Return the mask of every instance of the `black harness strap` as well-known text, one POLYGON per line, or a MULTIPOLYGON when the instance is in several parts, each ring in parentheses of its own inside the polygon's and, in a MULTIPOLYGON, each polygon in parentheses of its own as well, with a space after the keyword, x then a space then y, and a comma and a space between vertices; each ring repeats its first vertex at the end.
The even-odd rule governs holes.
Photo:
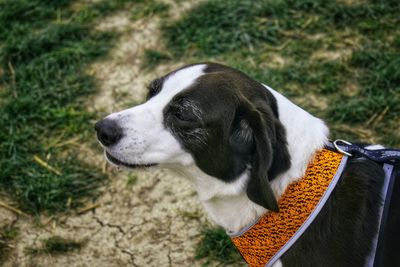
POLYGON ((341 149, 341 150, 356 156, 362 156, 379 163, 386 163, 391 164, 400 162, 400 149, 391 149, 393 148, 388 149, 384 148, 385 149, 370 150, 358 145, 339 140, 335 140, 337 141, 327 143, 326 146, 329 149, 337 152, 341 152, 337 148, 341 149))
POLYGON ((399 165, 400 167, 400 149, 385 149, 369 150, 362 146, 353 144, 343 140, 336 140, 336 141, 327 143, 325 148, 351 156, 368 158, 370 160, 380 163, 388 164, 393 166, 393 170, 389 176, 389 182, 384 202, 382 216, 380 222, 380 226, 378 230, 378 241, 376 249, 373 267, 383 266, 383 261, 385 250, 385 232, 391 205, 392 194, 395 182, 398 184, 400 181, 396 181, 396 176, 400 176, 399 165))

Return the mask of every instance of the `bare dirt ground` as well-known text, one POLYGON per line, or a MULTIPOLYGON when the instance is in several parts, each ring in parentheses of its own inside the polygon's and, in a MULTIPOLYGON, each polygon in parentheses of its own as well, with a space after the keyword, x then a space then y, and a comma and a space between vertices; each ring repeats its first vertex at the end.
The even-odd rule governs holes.
MULTIPOLYGON (((33 226, 29 220, 18 218, 17 225, 20 233, 15 245, 15 249, 4 266, 150 266, 201 266, 201 262, 194 261, 194 249, 199 239, 199 231, 207 219, 203 216, 195 195, 191 189, 190 185, 184 182, 181 177, 176 177, 163 170, 159 170, 152 172, 136 172, 138 179, 134 185, 127 185, 127 174, 122 172, 116 174, 104 190, 103 194, 96 202, 99 206, 93 210, 81 215, 63 217, 46 222, 47 218, 42 220, 45 226, 33 226), (37 248, 42 246, 42 240, 55 235, 79 241, 84 241, 85 245, 80 251, 55 256, 46 254, 36 255, 31 255, 26 252, 26 248, 37 248)), ((12 213, 6 214, 6 220, 17 220, 12 213)))
MULTIPOLYGON (((183 178, 164 170, 138 171, 131 173, 112 170, 112 180, 102 189, 102 194, 94 203, 95 207, 85 212, 46 218, 42 216, 37 223, 32 219, 21 217, 0 207, 0 224, 14 221, 19 230, 19 235, 12 245, 12 250, 4 266, 143 266, 202 266, 205 261, 194 260, 196 244, 200 241, 200 229, 209 222, 189 183, 183 178), (55 235, 84 242, 83 248, 78 251, 57 255, 42 254, 34 255, 27 253, 27 248, 36 248, 41 246, 43 240, 55 235)), ((96 77, 100 86, 100 93, 88 100, 88 108, 103 115, 142 101, 146 93, 145 85, 152 79, 182 64, 181 62, 160 66, 150 71, 143 71, 141 67, 144 49, 162 47, 159 29, 162 19, 158 17, 146 18, 132 22, 129 18, 129 14, 123 12, 103 19, 97 26, 98 30, 110 30, 120 33, 120 39, 107 58, 90 66, 87 71, 96 77)), ((169 16, 177 18, 193 5, 195 1, 186 1, 178 5, 172 1, 165 1, 172 5, 169 16)), ((83 152, 85 158, 99 166, 105 163, 100 149, 95 151, 86 148, 83 152)))

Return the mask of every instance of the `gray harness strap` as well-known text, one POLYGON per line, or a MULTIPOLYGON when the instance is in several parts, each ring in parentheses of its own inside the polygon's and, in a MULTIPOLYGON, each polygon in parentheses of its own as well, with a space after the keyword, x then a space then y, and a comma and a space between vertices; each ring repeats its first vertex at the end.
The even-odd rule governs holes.
POLYGON ((376 266, 376 260, 375 262, 377 252, 378 242, 379 237, 382 233, 381 229, 384 227, 383 213, 386 205, 389 188, 390 181, 394 166, 389 164, 384 164, 383 169, 385 173, 385 177, 384 184, 382 190, 382 198, 384 202, 380 210, 379 222, 378 231, 373 242, 371 253, 367 258, 366 262, 365 267, 372 267, 376 266))

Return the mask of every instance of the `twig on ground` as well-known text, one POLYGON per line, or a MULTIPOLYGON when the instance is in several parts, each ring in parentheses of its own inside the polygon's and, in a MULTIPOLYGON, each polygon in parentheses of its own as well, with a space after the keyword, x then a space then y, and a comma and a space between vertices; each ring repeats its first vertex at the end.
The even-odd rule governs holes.
POLYGON ((51 171, 60 176, 61 174, 61 172, 55 168, 51 166, 39 157, 36 154, 33 158, 35 161, 36 162, 43 167, 51 171))
POLYGON ((266 47, 271 50, 275 51, 279 51, 287 47, 287 45, 291 43, 291 42, 292 41, 289 40, 285 41, 282 45, 278 46, 273 46, 266 44, 263 46, 266 47))
POLYGON ((386 106, 384 110, 380 113, 374 122, 374 124, 375 124, 381 121, 387 113, 389 110, 389 106, 386 106))
POLYGON ((77 211, 77 213, 81 215, 100 206, 100 204, 98 203, 94 204, 93 204, 85 207, 77 211))
POLYGON ((386 106, 382 112, 373 114, 370 118, 366 123, 367 126, 372 126, 381 121, 386 114, 389 110, 389 106, 386 106))
POLYGON ((12 89, 14 97, 17 98, 18 96, 17 90, 16 87, 16 77, 15 70, 11 62, 8 62, 8 66, 11 73, 12 81, 12 89))
POLYGON ((22 211, 7 204, 1 201, 0 202, 0 207, 2 207, 19 215, 26 217, 26 218, 30 218, 30 216, 22 211))
POLYGON ((377 118, 378 114, 379 113, 374 113, 368 120, 366 123, 366 126, 370 126, 375 119, 377 118))
POLYGON ((311 17, 302 25, 301 26, 302 29, 306 29, 309 25, 315 21, 319 20, 318 19, 317 17, 311 17))
POLYGON ((46 226, 47 225, 55 219, 55 218, 56 217, 52 216, 46 220, 42 223, 41 222, 41 226, 46 226))
POLYGON ((11 248, 15 248, 15 246, 11 245, 6 242, 2 240, 0 240, 0 244, 1 244, 7 247, 11 248))
POLYGON ((108 167, 107 169, 108 166, 107 161, 104 161, 103 165, 102 166, 102 173, 104 174, 108 173, 107 172, 108 167))

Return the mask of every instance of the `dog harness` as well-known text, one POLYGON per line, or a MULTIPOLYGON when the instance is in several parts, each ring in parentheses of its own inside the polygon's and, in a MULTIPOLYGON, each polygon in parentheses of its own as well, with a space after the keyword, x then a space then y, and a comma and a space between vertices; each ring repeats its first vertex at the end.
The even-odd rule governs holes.
POLYGON ((374 241, 371 255, 367 259, 366 266, 373 267, 375 261, 378 244, 379 236, 386 221, 387 214, 386 210, 390 201, 391 189, 394 181, 393 166, 395 162, 400 162, 400 150, 390 150, 386 149, 370 150, 349 143, 343 140, 338 140, 329 144, 315 155, 314 159, 309 165, 303 177, 296 182, 290 184, 279 200, 279 212, 268 212, 254 222, 237 233, 228 233, 237 249, 250 267, 270 267, 293 245, 312 223, 319 213, 328 199, 340 178, 349 156, 357 155, 368 158, 377 162, 384 163, 385 179, 382 191, 382 195, 385 202, 381 209, 380 216, 380 225, 377 236, 374 241))

